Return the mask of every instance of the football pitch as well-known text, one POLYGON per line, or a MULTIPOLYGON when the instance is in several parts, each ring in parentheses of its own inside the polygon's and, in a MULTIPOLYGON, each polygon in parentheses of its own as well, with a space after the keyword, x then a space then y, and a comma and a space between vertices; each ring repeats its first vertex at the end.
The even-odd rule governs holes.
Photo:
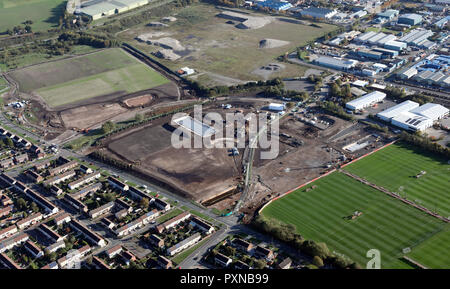
POLYGON ((450 217, 450 165, 447 159, 441 158, 415 147, 401 143, 396 143, 366 157, 345 167, 346 170, 375 184, 383 187, 393 192, 397 192, 402 196, 439 214, 444 217, 450 217), (427 172, 418 178, 415 177, 422 171, 427 172))
POLYGON ((381 268, 412 268, 400 258, 405 255, 402 250, 409 247, 412 251, 407 255, 422 264, 434 268, 447 268, 450 264, 450 254, 447 246, 441 244, 446 241, 440 237, 447 234, 449 225, 438 219, 428 215, 404 203, 338 172, 328 175, 277 200, 268 205, 262 212, 264 216, 277 219, 285 223, 295 224, 297 230, 304 238, 327 243, 331 250, 348 256, 364 267, 369 260, 366 256, 368 249, 378 249, 381 253, 381 268), (357 210, 363 214, 354 219, 348 218, 357 210), (317 187, 308 191, 313 185, 317 187), (433 255, 427 255, 432 251, 433 255))
POLYGON ((34 32, 47 30, 53 27, 57 27, 60 15, 64 13, 67 1, 63 0, 0 0, 0 32, 5 32, 7 29, 11 29, 15 26, 20 25, 24 26, 22 23, 27 20, 31 20, 34 23, 31 25, 34 32))
POLYGON ((42 97, 50 107, 56 107, 99 96, 115 93, 124 94, 152 88, 170 82, 157 72, 120 49, 116 48, 85 55, 57 61, 44 63, 13 71, 10 74, 19 84, 20 91, 36 93, 42 97))

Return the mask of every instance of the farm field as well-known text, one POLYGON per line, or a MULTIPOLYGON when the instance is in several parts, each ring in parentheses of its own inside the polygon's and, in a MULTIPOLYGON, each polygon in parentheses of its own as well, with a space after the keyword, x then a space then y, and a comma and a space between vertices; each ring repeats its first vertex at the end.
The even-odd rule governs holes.
POLYGON ((401 193, 400 195, 412 201, 422 205, 433 211, 437 211, 442 217, 450 217, 450 191, 449 187, 450 179, 450 165, 447 160, 405 144, 399 143, 390 146, 368 156, 363 159, 345 167, 346 170, 373 183, 383 187, 393 192, 401 193), (422 171, 427 173, 419 178, 414 177, 422 171))
MULTIPOLYGON (((330 175, 316 181, 268 205, 262 212, 264 216, 295 225, 297 230, 304 238, 327 243, 330 249, 348 256, 365 267, 368 260, 365 255, 369 249, 378 249, 381 253, 381 268, 411 268, 407 264, 403 264, 400 259, 403 255, 402 250, 407 247, 412 248, 412 253, 416 252, 414 247, 445 228, 445 223, 368 186, 361 183, 339 172, 335 172, 330 175), (362 211, 362 215, 353 220, 346 219, 356 211, 362 211), (313 185, 318 186, 306 193, 306 189, 313 185)), ((443 247, 434 252, 447 257, 435 262, 434 266, 440 268, 449 265, 448 250, 443 247)))
POLYGON ((307 68, 301 66, 287 63, 280 64, 285 67, 277 71, 261 70, 260 68, 270 63, 280 63, 276 61, 278 57, 292 51, 296 48, 329 32, 335 30, 336 26, 321 23, 320 27, 289 22, 284 18, 270 16, 244 11, 254 17, 267 17, 271 22, 257 29, 240 29, 236 27, 238 21, 231 21, 215 16, 224 11, 207 4, 196 4, 179 10, 174 16, 177 20, 168 24, 164 27, 152 27, 143 25, 118 33, 119 37, 149 54, 159 51, 161 47, 136 40, 139 35, 152 33, 151 39, 168 38, 180 42, 172 51, 182 57, 177 60, 171 60, 157 58, 160 62, 174 70, 187 66, 195 69, 199 73, 191 77, 207 85, 229 85, 251 80, 267 79, 275 77, 302 76, 307 68), (260 48, 260 42, 264 39, 272 39, 284 41, 284 45, 267 48, 260 48))
POLYGON ((66 6, 66 0, 0 0, 0 32, 4 32, 8 29, 12 29, 14 26, 21 25, 24 21, 29 20, 33 21, 32 28, 34 32, 39 31, 45 31, 51 28, 58 26, 59 17, 63 14, 66 6))
POLYGON ((51 108, 103 95, 114 93, 124 94, 152 88, 169 82, 166 78, 120 49, 108 49, 102 51, 57 61, 44 63, 13 71, 9 74, 19 83, 20 90, 29 93, 34 92, 41 96, 51 108))

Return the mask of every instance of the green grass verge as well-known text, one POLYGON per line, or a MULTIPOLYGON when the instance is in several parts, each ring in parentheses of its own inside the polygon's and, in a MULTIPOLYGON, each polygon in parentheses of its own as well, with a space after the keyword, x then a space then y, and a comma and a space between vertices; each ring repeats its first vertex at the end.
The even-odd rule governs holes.
POLYGON ((162 223, 182 213, 183 211, 183 210, 176 208, 167 213, 157 219, 157 223, 162 223))
POLYGON ((208 241, 209 238, 208 238, 201 241, 190 248, 182 252, 175 256, 171 259, 173 263, 177 265, 179 264, 195 251, 207 241, 208 241))
POLYGON ((363 266, 368 262, 367 251, 371 249, 378 249, 381 253, 381 268, 389 268, 401 265, 397 260, 403 255, 402 250, 407 247, 412 248, 444 228, 445 223, 368 186, 361 183, 343 174, 336 172, 312 183, 318 187, 306 193, 306 186, 272 203, 263 210, 262 214, 270 218, 274 218, 286 223, 294 224, 297 230, 304 238, 327 243, 329 247, 337 252, 348 256, 363 266), (356 211, 364 212, 361 216, 354 220, 349 220, 345 218, 351 215, 356 211))

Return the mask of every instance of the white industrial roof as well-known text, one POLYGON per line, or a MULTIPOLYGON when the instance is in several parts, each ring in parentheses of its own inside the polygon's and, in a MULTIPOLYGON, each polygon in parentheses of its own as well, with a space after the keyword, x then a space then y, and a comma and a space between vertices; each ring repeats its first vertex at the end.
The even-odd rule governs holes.
POLYGON ((211 127, 189 116, 185 116, 174 120, 173 121, 182 127, 194 133, 199 136, 204 137, 213 135, 215 132, 214 128, 211 127))
POLYGON ((413 113, 432 119, 433 121, 441 117, 449 112, 449 110, 443 106, 439 104, 432 103, 428 103, 409 111, 413 113))
POLYGON ((285 107, 284 104, 272 103, 270 103, 268 108, 271 110, 281 111, 284 110, 285 107))
POLYGON ((422 130, 428 126, 426 125, 431 123, 431 119, 409 112, 404 112, 399 115, 393 118, 392 121, 395 126, 396 122, 397 122, 416 130, 422 130))
POLYGON ((389 119, 397 116, 404 112, 407 112, 415 108, 419 107, 419 104, 413 101, 407 100, 403 102, 387 109, 377 114, 377 116, 382 117, 380 118, 385 118, 389 119))
POLYGON ((377 102, 385 98, 386 96, 386 94, 378 91, 374 91, 374 92, 369 93, 361 97, 351 101, 346 104, 346 105, 356 107, 354 108, 363 107, 366 105, 369 105, 375 102, 377 102))

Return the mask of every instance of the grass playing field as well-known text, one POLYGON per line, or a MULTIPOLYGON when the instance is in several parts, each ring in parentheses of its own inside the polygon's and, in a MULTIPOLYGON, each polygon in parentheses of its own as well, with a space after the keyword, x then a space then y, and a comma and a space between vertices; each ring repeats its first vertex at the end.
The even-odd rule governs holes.
POLYGON ((12 29, 14 26, 21 25, 24 21, 29 20, 33 21, 32 27, 33 31, 44 31, 54 27, 58 26, 59 18, 64 12, 66 5, 66 0, 0 0, 0 32, 4 32, 8 29, 12 29))
POLYGON ((19 84, 20 90, 26 92, 35 92, 41 96, 47 103, 51 107, 55 107, 94 97, 116 92, 129 93, 152 88, 169 82, 166 78, 120 49, 108 49, 99 52, 62 60, 40 64, 11 72, 10 74, 19 84))
MULTIPOLYGON (((270 204, 263 210, 262 214, 268 217, 277 219, 295 225, 298 232, 306 238, 327 243, 330 249, 348 256, 359 263, 364 267, 368 260, 365 255, 369 249, 378 249, 381 253, 381 268, 411 268, 399 259, 403 255, 402 250, 407 247, 413 248, 422 242, 445 228, 445 223, 368 186, 361 183, 341 173, 335 172, 328 176, 318 180, 312 184, 318 187, 306 193, 306 188, 312 185, 300 189, 270 204), (351 215, 356 211, 362 211, 362 215, 354 220, 349 220, 345 218, 351 215)), ((439 268, 449 264, 448 252, 440 250, 440 254, 448 256, 437 261, 432 265, 439 268)), ((432 244, 421 250, 432 247, 432 244)), ((414 248, 412 253, 416 252, 414 248)))
POLYGON ((450 217, 450 191, 449 187, 450 179, 450 166, 446 159, 437 157, 434 155, 408 145, 400 143, 392 145, 346 167, 345 170, 364 178, 393 192, 399 192, 403 197, 406 193, 406 198, 424 206, 434 211, 445 217, 450 217), (419 178, 414 178, 421 170, 427 173, 419 178))

